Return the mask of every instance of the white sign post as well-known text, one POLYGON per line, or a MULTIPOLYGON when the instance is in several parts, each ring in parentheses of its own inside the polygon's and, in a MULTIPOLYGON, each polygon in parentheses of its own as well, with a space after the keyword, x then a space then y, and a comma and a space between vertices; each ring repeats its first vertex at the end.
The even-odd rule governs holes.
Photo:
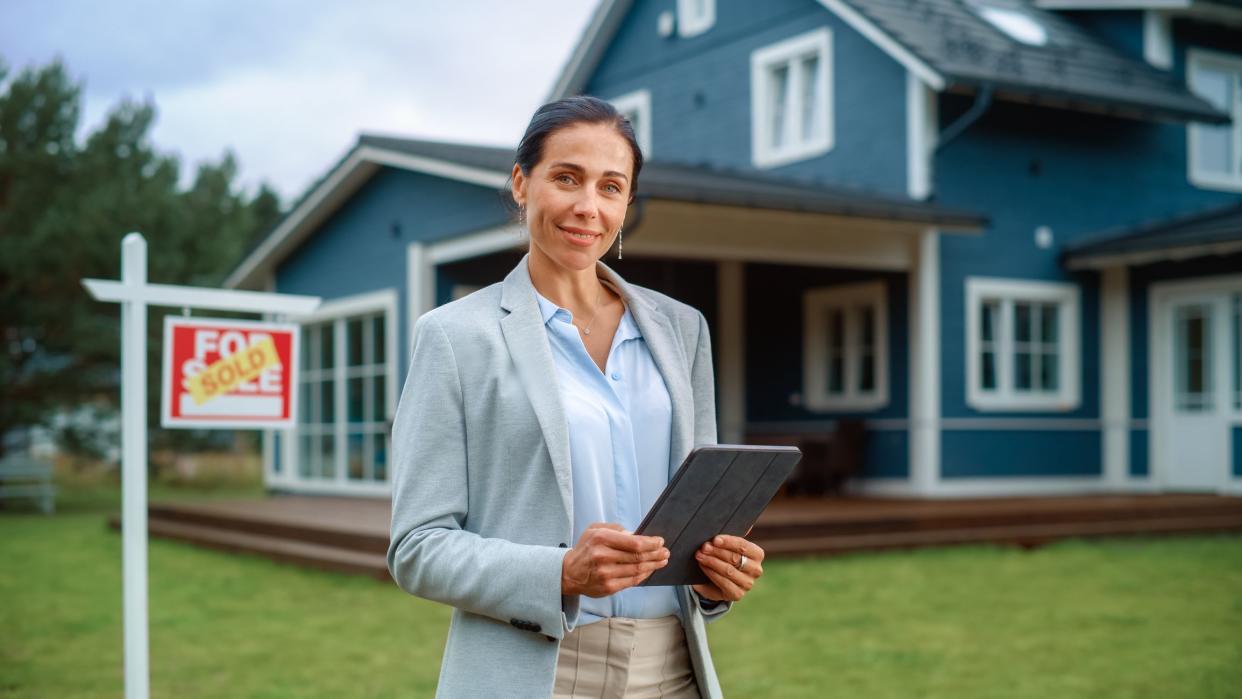
POLYGON ((146 405, 147 306, 160 306, 297 315, 311 313, 321 302, 320 297, 147 284, 147 243, 140 233, 129 233, 122 241, 122 278, 120 282, 90 279, 81 280, 88 292, 97 300, 120 303, 122 307, 122 508, 125 699, 149 699, 149 661, 147 575, 147 415, 146 405))

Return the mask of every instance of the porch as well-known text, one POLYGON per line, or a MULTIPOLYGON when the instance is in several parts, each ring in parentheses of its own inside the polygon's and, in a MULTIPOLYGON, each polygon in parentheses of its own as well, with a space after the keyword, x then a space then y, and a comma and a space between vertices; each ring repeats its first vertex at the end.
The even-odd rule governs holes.
MULTIPOLYGON (((1226 532, 1242 533, 1242 497, 1188 495, 1120 495, 928 500, 860 497, 814 498, 777 497, 759 519, 750 537, 773 557, 835 554, 967 544, 989 544, 1029 548, 1069 538, 1226 532)), ((264 499, 191 503, 152 503, 149 508, 149 533, 154 536, 221 550, 254 554, 290 564, 388 579, 385 557, 389 539, 390 502, 386 499, 330 496, 276 495, 264 499)), ((119 530, 119 517, 113 516, 108 526, 119 530)))

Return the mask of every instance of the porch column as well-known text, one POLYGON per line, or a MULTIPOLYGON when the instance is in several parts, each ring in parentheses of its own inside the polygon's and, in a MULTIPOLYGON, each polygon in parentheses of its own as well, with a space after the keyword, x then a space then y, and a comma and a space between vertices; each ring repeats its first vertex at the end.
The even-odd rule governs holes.
POLYGON ((719 410, 719 427, 718 432, 720 443, 741 444, 744 438, 746 417, 745 404, 746 397, 745 356, 745 270, 743 261, 730 260, 718 262, 717 276, 718 292, 717 324, 715 341, 720 364, 716 369, 719 391, 717 402, 719 410))
POLYGON ((910 402, 909 466, 911 491, 921 494, 930 494, 940 479, 940 365, 939 232, 929 228, 914 240, 908 290, 910 350, 909 370, 910 402))
POLYGON ((1130 366, 1128 268, 1120 266, 1103 270, 1101 277, 1101 298, 1100 387, 1103 424, 1102 454, 1104 481, 1111 488, 1123 488, 1128 479, 1130 410, 1131 400, 1129 380, 1130 366))

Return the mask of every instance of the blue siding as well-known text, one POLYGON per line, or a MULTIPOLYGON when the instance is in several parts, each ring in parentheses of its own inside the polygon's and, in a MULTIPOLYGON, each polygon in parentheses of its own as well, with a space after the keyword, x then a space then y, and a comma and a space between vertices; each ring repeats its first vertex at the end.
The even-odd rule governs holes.
POLYGON ((1098 431, 1014 430, 972 431, 962 430, 944 430, 941 435, 942 451, 942 476, 946 479, 980 477, 1102 476, 1101 458, 1101 438, 1098 431))
POLYGON ((1103 41, 1127 56, 1138 61, 1144 61, 1144 47, 1143 11, 1134 10, 1118 11, 1114 9, 1104 11, 1081 11, 1060 13, 1103 41))
MULTIPOLYGON (((407 357, 407 319, 406 248, 412 242, 437 240, 502 223, 508 217, 496 190, 403 170, 382 168, 278 267, 275 286, 279 292, 317 294, 328 300, 391 288, 398 291, 397 356, 407 357)), ((405 365, 400 361, 398 380, 403 380, 405 365)))
POLYGON ((833 76, 835 147, 823 156, 768 170, 773 174, 904 195, 906 191, 905 69, 813 0, 717 3, 716 23, 707 33, 688 39, 659 37, 656 28, 659 13, 676 8, 674 0, 635 3, 586 87, 587 92, 609 99, 639 89, 649 89, 652 96, 652 160, 676 161, 752 171, 750 55, 754 50, 826 26, 833 34, 833 76))
POLYGON ((1130 475, 1136 477, 1145 477, 1150 475, 1149 430, 1145 429, 1131 429, 1130 434, 1129 456, 1130 462, 1130 475))
POLYGON ((904 479, 909 477, 909 430, 885 430, 869 429, 866 434, 866 444, 864 461, 863 476, 869 478, 900 478, 904 479))

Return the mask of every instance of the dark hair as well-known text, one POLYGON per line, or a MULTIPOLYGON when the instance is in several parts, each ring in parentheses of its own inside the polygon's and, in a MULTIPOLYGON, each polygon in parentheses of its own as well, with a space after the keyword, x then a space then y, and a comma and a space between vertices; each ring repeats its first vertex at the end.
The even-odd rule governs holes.
POLYGON ((643 157, 631 123, 608 102, 592 96, 581 95, 563 99, 543 105, 534 114, 517 148, 515 162, 527 177, 543 156, 543 147, 547 137, 559 130, 580 123, 611 125, 628 143, 632 152, 633 164, 630 180, 630 201, 633 201, 637 188, 639 174, 643 164, 643 157))

